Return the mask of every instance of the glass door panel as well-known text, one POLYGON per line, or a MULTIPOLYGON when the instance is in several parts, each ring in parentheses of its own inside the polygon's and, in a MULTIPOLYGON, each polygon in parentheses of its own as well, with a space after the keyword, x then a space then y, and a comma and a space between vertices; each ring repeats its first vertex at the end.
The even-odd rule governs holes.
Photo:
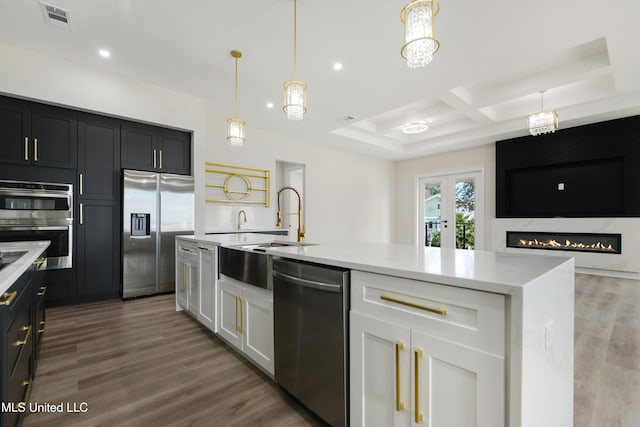
POLYGON ((471 173, 439 176, 423 178, 419 180, 418 238, 421 245, 435 247, 465 249, 473 249, 477 247, 478 217, 477 198, 478 182, 480 175, 479 171, 471 173))

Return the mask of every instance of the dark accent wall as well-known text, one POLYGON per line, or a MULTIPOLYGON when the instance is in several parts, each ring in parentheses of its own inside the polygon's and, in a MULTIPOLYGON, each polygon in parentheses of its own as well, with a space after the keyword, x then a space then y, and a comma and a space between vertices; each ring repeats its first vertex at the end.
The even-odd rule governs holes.
POLYGON ((497 218, 520 217, 640 217, 640 115, 626 118, 560 130, 553 134, 522 137, 496 142, 496 214, 497 218))

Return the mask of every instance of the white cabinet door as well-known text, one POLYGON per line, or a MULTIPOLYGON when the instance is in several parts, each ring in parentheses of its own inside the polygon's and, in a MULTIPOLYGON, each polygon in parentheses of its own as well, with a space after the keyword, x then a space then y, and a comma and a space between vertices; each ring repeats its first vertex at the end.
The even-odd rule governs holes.
POLYGON ((189 263, 185 256, 178 254, 176 257, 176 300, 177 304, 184 310, 188 310, 188 269, 189 263))
POLYGON ((199 265, 198 287, 199 291, 199 307, 197 315, 200 322, 206 326, 212 331, 216 332, 216 292, 217 270, 217 250, 216 246, 198 245, 199 265))
POLYGON ((410 372, 411 331, 408 329, 352 312, 350 316, 350 422, 351 426, 381 427, 398 426, 409 426, 411 405, 410 372))
POLYGON ((191 257, 187 264, 187 268, 186 270, 188 275, 187 279, 188 287, 188 311, 196 317, 198 312, 199 298, 198 273, 199 268, 198 263, 198 259, 197 254, 194 253, 191 257))
POLYGON ((412 329, 411 338, 411 399, 412 405, 411 426, 450 427, 470 426, 479 427, 504 427, 504 360, 500 357, 434 337, 412 329))
POLYGON ((218 334, 227 340, 231 344, 240 349, 242 348, 242 301, 241 297, 242 291, 241 287, 231 282, 222 275, 218 283, 218 308, 217 312, 218 324, 218 334))
POLYGON ((245 354, 268 372, 274 375, 274 343, 273 320, 273 301, 272 292, 258 288, 248 286, 243 288, 243 298, 242 302, 243 306, 243 350, 245 354))

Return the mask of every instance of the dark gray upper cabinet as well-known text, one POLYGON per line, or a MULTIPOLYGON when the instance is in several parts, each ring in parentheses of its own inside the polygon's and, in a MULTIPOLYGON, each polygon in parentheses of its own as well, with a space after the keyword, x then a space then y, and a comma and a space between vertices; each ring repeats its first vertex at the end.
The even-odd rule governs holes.
POLYGON ((39 105, 36 104, 31 113, 31 128, 33 156, 32 161, 33 165, 75 169, 77 165, 77 113, 71 110, 39 105))
POLYGON ((127 122, 122 124, 121 142, 121 164, 122 168, 190 175, 190 155, 191 149, 190 134, 183 132, 134 123, 127 122))
POLYGON ((70 110, 54 107, 8 98, 0 97, 0 161, 7 163, 75 169, 77 165, 77 123, 76 112, 70 110))
POLYGON ((8 98, 0 97, 0 160, 5 163, 22 164, 28 164, 30 156, 31 148, 29 138, 31 127, 31 111, 28 103, 8 98))
POLYGON ((116 120, 94 115, 80 114, 78 124, 78 194, 80 198, 89 198, 95 200, 119 200, 120 196, 120 122, 116 120))
POLYGON ((191 146, 190 142, 191 134, 183 132, 161 129, 158 134, 159 166, 158 172, 163 172, 190 175, 191 146))

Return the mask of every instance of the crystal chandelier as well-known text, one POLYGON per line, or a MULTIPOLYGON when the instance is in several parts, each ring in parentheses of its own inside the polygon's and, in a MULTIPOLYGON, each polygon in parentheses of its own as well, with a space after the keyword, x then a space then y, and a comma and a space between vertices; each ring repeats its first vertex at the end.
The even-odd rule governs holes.
POLYGON ((536 136, 541 134, 552 133, 558 129, 558 115, 554 110, 544 111, 544 91, 540 91, 541 99, 541 112, 527 116, 527 127, 530 134, 536 136))
POLYGON ((306 97, 307 85, 304 81, 296 80, 296 72, 297 58, 296 54, 297 42, 297 18, 296 20, 297 10, 296 0, 294 0, 294 20, 293 43, 294 50, 293 63, 293 79, 284 82, 284 102, 283 111, 286 112, 289 120, 302 120, 307 109, 306 106, 306 97))
POLYGON ((245 140, 245 122, 238 118, 238 60, 242 55, 241 51, 233 50, 230 53, 235 60, 235 117, 227 120, 227 139, 231 146, 238 147, 242 147, 245 140))
POLYGON ((407 60, 407 65, 411 68, 423 67, 431 62, 434 54, 438 51, 440 44, 438 40, 434 37, 434 20, 439 11, 439 4, 437 0, 413 0, 403 8, 401 12, 401 20, 404 25, 404 44, 401 50, 401 56, 407 60))

